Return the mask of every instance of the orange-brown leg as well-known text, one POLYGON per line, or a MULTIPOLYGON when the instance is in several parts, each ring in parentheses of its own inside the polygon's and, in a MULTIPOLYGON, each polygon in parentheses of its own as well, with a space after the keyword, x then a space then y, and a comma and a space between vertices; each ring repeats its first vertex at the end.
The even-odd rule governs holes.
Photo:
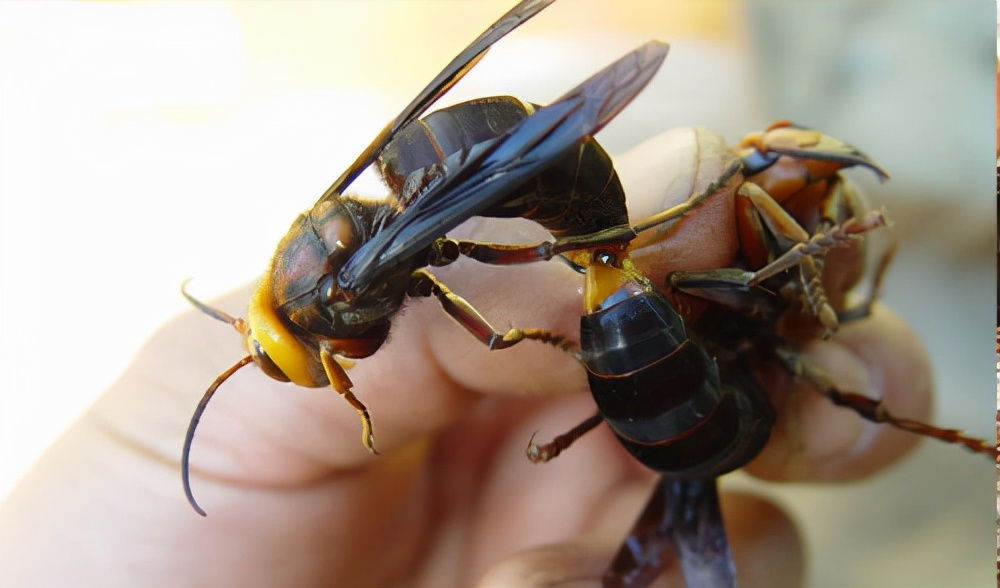
POLYGON ((541 445, 534 443, 535 434, 530 438, 526 452, 528 459, 534 463, 544 463, 556 457, 578 439, 604 421, 604 417, 599 413, 590 417, 567 432, 556 437, 551 441, 541 445))
POLYGON ((565 336, 553 333, 547 330, 535 328, 525 329, 513 328, 505 332, 496 331, 473 306, 449 289, 427 270, 416 270, 411 276, 411 282, 407 292, 410 297, 436 297, 447 314, 491 350, 505 349, 527 339, 540 341, 557 347, 577 357, 577 345, 565 336))
POLYGON ((362 444, 373 453, 378 454, 374 444, 374 436, 371 418, 367 408, 354 394, 352 390, 353 384, 342 365, 338 361, 335 353, 331 345, 325 341, 320 343, 320 356, 324 369, 333 389, 339 393, 357 412, 362 426, 362 444))
POLYGON ((917 421, 898 417, 892 414, 882 401, 870 398, 861 394, 839 390, 833 383, 826 371, 803 356, 792 353, 780 353, 780 357, 790 371, 797 377, 807 382, 836 405, 850 409, 863 418, 872 422, 889 425, 916 434, 963 446, 972 452, 985 454, 996 460, 1000 454, 996 445, 982 440, 967 436, 961 430, 941 428, 917 421))

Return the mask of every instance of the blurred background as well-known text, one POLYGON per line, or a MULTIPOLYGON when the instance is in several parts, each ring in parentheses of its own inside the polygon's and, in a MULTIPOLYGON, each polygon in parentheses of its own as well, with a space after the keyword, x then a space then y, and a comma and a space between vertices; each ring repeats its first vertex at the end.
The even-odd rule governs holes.
MULTIPOLYGON (((187 308, 177 289, 185 278, 196 277, 190 288, 204 300, 257 277, 296 213, 309 206, 378 131, 462 47, 514 3, 510 1, 346 1, 332 2, 1 3, 0 13, 0 498, 59 434, 114 380, 156 326, 187 308)), ((704 125, 734 140, 781 117, 811 125, 859 146, 892 173, 886 185, 858 173, 872 200, 888 206, 901 247, 885 287, 885 300, 915 326, 933 358, 938 383, 936 421, 990 439, 994 435, 995 202, 993 177, 996 5, 986 1, 694 2, 562 0, 501 42, 442 104, 483 95, 511 93, 535 102, 548 102, 589 74, 652 36, 672 43, 670 56, 650 87, 599 136, 611 153, 619 153, 672 126, 704 125)), ((868 481, 843 485, 772 485, 730 475, 724 482, 771 495, 795 515, 809 544, 809 587, 971 587, 992 585, 995 574, 995 470, 986 459, 926 442, 905 462, 868 481)))

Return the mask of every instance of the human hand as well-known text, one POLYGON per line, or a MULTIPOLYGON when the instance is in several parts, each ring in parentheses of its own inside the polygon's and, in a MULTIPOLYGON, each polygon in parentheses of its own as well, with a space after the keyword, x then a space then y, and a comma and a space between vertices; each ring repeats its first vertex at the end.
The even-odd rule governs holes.
MULTIPOLYGON (((210 516, 202 519, 189 508, 180 489, 178 459, 185 426, 199 395, 216 375, 240 356, 236 333, 194 311, 175 319, 158 332, 112 389, 51 449, 0 508, 0 585, 333 586, 521 586, 596 582, 646 499, 655 477, 634 463, 603 426, 549 464, 534 466, 522 454, 530 436, 536 429, 543 438, 562 432, 594 411, 582 369, 564 353, 527 342, 504 352, 489 352, 445 316, 433 301, 414 301, 398 316, 388 345, 350 371, 358 395, 372 410, 379 458, 362 448, 356 414, 330 389, 309 390, 274 382, 248 367, 223 386, 202 421, 192 454, 194 491, 210 516)), ((770 445, 747 469, 763 478, 825 481, 864 476, 893 461, 916 443, 915 437, 865 422, 809 390, 774 390, 780 418, 770 445)), ((895 412, 920 420, 928 417, 931 382, 928 360, 903 321, 878 306, 872 318, 845 326, 832 340, 816 343, 809 351, 845 388, 882 397, 895 412)), ((434 272, 497 325, 537 326, 573 335, 580 315, 579 277, 557 262, 499 269, 463 262, 434 272)), ((778 508, 755 497, 723 493, 723 507, 742 585, 792 586, 802 582, 802 548, 791 521, 778 508)), ((669 176, 688 172, 690 152, 664 150, 661 144, 646 144, 623 157, 618 164, 631 201, 653 203, 669 176)), ((486 221, 476 226, 476 237, 532 241, 540 235, 528 224, 486 221)), ((246 289, 214 303, 232 312, 244 307, 250 292, 246 289)))

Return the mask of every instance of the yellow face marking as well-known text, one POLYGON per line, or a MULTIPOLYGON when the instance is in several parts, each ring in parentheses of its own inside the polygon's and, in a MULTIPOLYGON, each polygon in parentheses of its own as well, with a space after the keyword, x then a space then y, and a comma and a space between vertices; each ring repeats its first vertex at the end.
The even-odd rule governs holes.
POLYGON ((254 353, 253 344, 250 339, 256 340, 260 348, 285 375, 291 382, 304 387, 316 387, 320 385, 311 375, 309 368, 310 353, 290 332, 275 311, 269 285, 266 281, 257 288, 249 304, 247 320, 249 327, 247 345, 252 355, 254 353))

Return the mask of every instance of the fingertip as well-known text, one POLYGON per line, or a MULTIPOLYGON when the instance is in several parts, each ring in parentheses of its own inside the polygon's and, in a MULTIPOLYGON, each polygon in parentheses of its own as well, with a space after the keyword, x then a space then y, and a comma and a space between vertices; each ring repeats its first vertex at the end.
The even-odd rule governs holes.
POLYGON ((616 158, 616 167, 628 194, 630 213, 640 218, 666 209, 705 189, 708 185, 717 180, 734 158, 733 152, 722 135, 701 127, 688 126, 670 129, 647 140, 616 158))
MULTIPOLYGON (((866 476, 900 459, 915 447, 921 437, 883 424, 867 421, 854 411, 836 405, 808 384, 802 383, 794 387, 790 393, 774 397, 779 417, 768 446, 746 469, 755 476, 772 480, 818 481, 847 480, 866 476)), ((893 415, 926 422, 930 417, 933 381, 929 358, 915 333, 900 317, 881 305, 875 305, 869 318, 844 326, 833 339, 810 344, 802 354, 823 369, 840 391, 857 393, 882 402, 893 415)))
POLYGON ((605 567, 610 559, 610 553, 598 546, 586 543, 565 543, 535 548, 515 554, 501 561, 489 569, 476 586, 480 588, 540 588, 544 587, 575 588, 600 588, 602 575, 605 567))

